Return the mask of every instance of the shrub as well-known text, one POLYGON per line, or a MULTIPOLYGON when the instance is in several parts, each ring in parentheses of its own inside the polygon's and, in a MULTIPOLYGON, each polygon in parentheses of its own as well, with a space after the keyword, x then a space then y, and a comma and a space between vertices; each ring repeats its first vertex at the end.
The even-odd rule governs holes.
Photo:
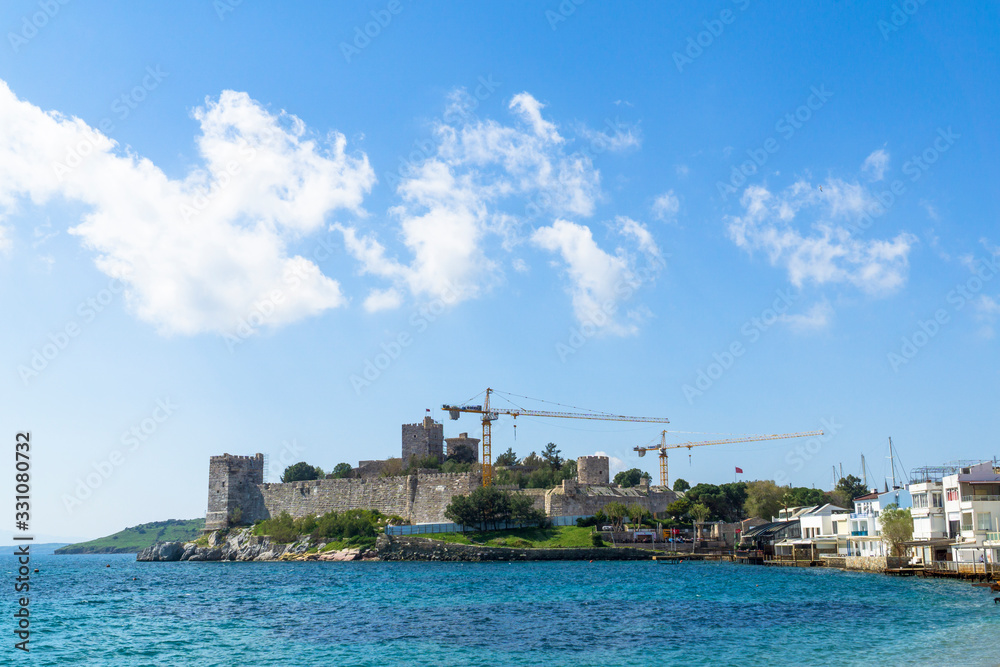
POLYGON ((592 535, 592 543, 594 547, 603 547, 606 546, 600 533, 594 532, 592 535))

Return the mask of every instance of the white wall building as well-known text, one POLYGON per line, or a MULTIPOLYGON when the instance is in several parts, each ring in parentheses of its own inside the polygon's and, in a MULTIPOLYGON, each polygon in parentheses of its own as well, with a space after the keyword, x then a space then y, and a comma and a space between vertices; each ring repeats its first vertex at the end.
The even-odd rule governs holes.
POLYGON ((951 545, 953 560, 960 562, 979 562, 981 558, 992 563, 1000 562, 1000 467, 995 463, 987 462, 960 468, 957 473, 944 477, 942 483, 944 494, 944 507, 949 536, 957 538, 956 544, 951 545))
POLYGON ((881 511, 890 505, 895 505, 901 509, 911 508, 911 493, 904 489, 895 489, 883 492, 874 492, 854 499, 854 511, 849 516, 849 525, 850 535, 848 545, 848 556, 884 556, 889 555, 887 548, 881 537, 881 527, 879 519, 881 511))

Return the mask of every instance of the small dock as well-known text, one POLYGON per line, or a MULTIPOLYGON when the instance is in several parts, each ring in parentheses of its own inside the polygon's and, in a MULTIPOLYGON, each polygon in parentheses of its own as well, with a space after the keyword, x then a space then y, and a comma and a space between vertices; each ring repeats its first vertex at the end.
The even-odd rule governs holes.
POLYGON ((805 568, 808 567, 821 567, 826 566, 824 562, 819 560, 797 559, 798 560, 772 559, 762 560, 762 564, 766 566, 795 567, 805 568))
POLYGON ((658 563, 677 564, 687 561, 702 561, 706 559, 705 555, 697 554, 660 554, 652 556, 652 560, 658 563))
POLYGON ((923 575, 925 571, 922 566, 904 566, 906 567, 892 568, 888 568, 883 572, 887 575, 896 576, 915 576, 919 574, 923 575))

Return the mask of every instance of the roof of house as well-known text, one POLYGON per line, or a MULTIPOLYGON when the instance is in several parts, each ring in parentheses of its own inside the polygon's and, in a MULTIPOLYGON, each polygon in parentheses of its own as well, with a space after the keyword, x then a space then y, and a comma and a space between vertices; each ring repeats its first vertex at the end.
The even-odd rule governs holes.
POLYGON ((959 473, 958 478, 959 482, 980 483, 1000 483, 1000 474, 998 474, 1000 468, 996 467, 990 462, 986 462, 966 468, 970 473, 959 473))

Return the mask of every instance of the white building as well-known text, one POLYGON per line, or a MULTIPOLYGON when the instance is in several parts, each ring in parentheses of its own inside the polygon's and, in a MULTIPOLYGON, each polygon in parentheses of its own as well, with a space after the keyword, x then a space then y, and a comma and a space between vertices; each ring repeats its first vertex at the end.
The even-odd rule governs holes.
POLYGON ((911 481, 907 488, 910 492, 913 504, 911 510, 914 528, 911 545, 915 563, 925 563, 947 560, 950 556, 950 546, 953 541, 949 533, 945 507, 943 477, 957 472, 959 468, 952 466, 935 466, 915 469, 911 474, 911 481))
POLYGON ((850 510, 829 503, 822 506, 814 508, 799 515, 801 530, 801 537, 797 546, 804 549, 808 549, 814 556, 825 555, 840 555, 845 553, 848 541, 847 520, 850 510))
POLYGON ((942 483, 944 494, 944 509, 948 527, 948 535, 958 539, 951 547, 953 560, 960 562, 979 562, 981 558, 992 563, 1000 563, 1000 466, 990 461, 961 468, 957 473, 944 477, 942 483))
POLYGON ((890 555, 881 536, 881 525, 879 519, 881 511, 890 505, 894 505, 901 509, 911 508, 910 491, 898 488, 880 493, 876 491, 854 499, 854 511, 849 516, 848 556, 885 556, 890 555))

